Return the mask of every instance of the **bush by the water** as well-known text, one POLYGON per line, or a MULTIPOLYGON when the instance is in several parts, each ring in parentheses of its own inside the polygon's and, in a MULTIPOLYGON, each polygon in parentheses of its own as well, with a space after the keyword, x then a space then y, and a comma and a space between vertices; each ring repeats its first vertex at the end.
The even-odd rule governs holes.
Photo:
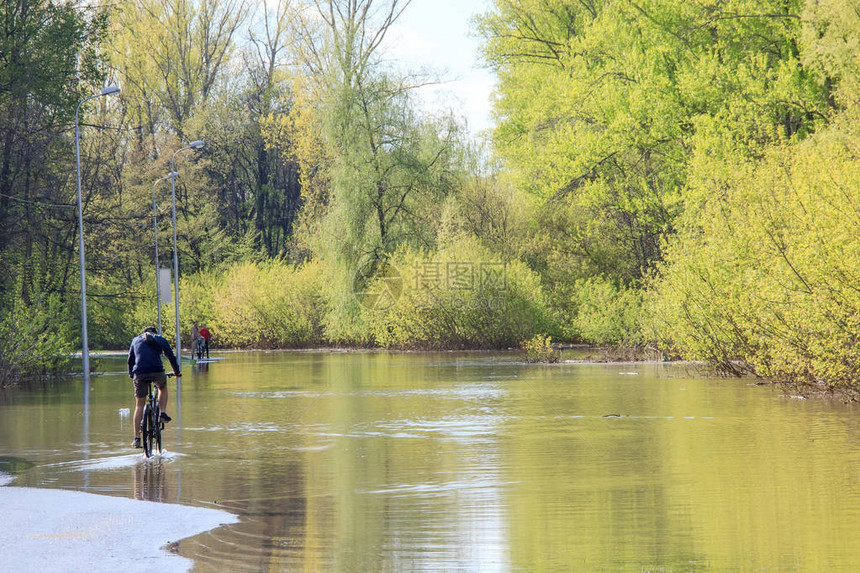
POLYGON ((643 339, 640 323, 640 317, 642 305, 642 295, 640 289, 618 286, 600 276, 576 281, 572 294, 574 315, 569 322, 567 330, 569 337, 589 344, 631 348, 643 344, 643 339))
POLYGON ((538 334, 527 340, 521 341, 521 350, 526 361, 532 363, 538 363, 542 362, 551 363, 559 362, 561 355, 560 351, 552 346, 552 337, 542 334, 538 334))
POLYGON ((30 293, 29 297, 33 302, 26 303, 20 293, 21 285, 19 281, 17 292, 8 296, 8 306, 4 309, 0 309, 0 388, 21 378, 45 376, 67 372, 71 364, 73 347, 71 342, 74 336, 70 330, 71 321, 59 319, 66 314, 58 296, 38 293, 30 293))
POLYGON ((237 263, 230 267, 225 274, 212 302, 212 315, 209 325, 219 337, 219 343, 227 346, 250 347, 293 347, 319 345, 323 340, 322 333, 323 302, 320 295, 321 289, 320 265, 312 262, 297 266, 275 261, 264 263, 237 263))
MULTIPOLYGON (((421 253, 409 250, 398 251, 391 260, 390 269, 401 277, 401 292, 388 308, 366 309, 374 342, 385 348, 499 348, 516 347, 521 340, 547 328, 548 316, 539 277, 518 260, 501 261, 472 237, 460 237, 435 252, 421 253)), ((379 279, 372 290, 380 290, 391 283, 391 275, 379 279)))
POLYGON ((851 384, 860 379, 860 299, 857 271, 860 267, 860 219, 857 215, 857 198, 860 194, 860 122, 854 122, 815 136, 802 143, 774 148, 756 164, 739 160, 728 162, 724 177, 703 183, 702 207, 689 213, 682 233, 670 247, 649 311, 653 335, 678 349, 687 358, 706 361, 732 374, 746 371, 782 381, 823 382, 830 385, 851 384))

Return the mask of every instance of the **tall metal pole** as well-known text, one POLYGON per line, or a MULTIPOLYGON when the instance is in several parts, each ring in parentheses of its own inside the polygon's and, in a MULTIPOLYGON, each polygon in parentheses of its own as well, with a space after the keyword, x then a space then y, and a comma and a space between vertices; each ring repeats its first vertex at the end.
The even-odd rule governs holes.
POLYGON ((163 178, 159 178, 153 185, 153 214, 154 236, 154 248, 156 287, 157 324, 159 336, 162 332, 160 302, 160 278, 158 250, 157 223, 157 215, 156 188, 157 184, 163 180, 163 178))
POLYGON ((102 96, 120 92, 120 88, 116 86, 109 86, 102 89, 100 93, 85 98, 78 103, 75 112, 75 134, 76 170, 79 237, 79 252, 81 295, 82 348, 82 368, 86 386, 89 382, 90 368, 89 363, 87 317, 84 236, 83 225, 81 179, 79 112, 81 105, 87 101, 102 96))
POLYGON ((174 164, 176 155, 182 151, 190 149, 197 149, 205 145, 204 141, 196 140, 174 152, 171 158, 171 167, 170 171, 172 202, 173 244, 174 289, 175 305, 176 350, 177 363, 181 365, 181 341, 179 288, 178 286, 179 278, 177 238, 176 206, 175 187, 175 179, 178 174, 175 170, 174 164))
POLYGON ((160 285, 159 256, 158 253, 157 217, 156 186, 161 182, 169 178, 173 175, 172 173, 156 180, 153 186, 153 213, 154 235, 154 248, 155 262, 156 284, 157 317, 158 335, 162 335, 162 330, 160 292, 161 294, 160 285))
POLYGON ((170 160, 170 195, 173 201, 173 293, 174 303, 176 310, 176 363, 182 367, 182 335, 179 326, 179 257, 176 247, 176 173, 173 169, 173 159, 177 155, 174 153, 170 160))
POLYGON ((80 279, 81 293, 82 350, 82 368, 85 381, 89 380, 90 369, 89 364, 87 317, 86 294, 85 257, 84 247, 82 207, 81 177, 80 158, 80 133, 78 121, 80 105, 96 96, 91 96, 81 101, 76 108, 75 115, 75 137, 76 159, 77 198, 78 206, 79 244, 80 279))

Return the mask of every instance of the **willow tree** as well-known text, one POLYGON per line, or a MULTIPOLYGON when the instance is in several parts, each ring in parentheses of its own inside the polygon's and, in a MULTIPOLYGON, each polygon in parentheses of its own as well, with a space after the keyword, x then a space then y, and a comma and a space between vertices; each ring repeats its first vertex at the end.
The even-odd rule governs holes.
POLYGON ((447 120, 430 121, 420 116, 411 97, 415 82, 386 68, 380 49, 390 28, 410 2, 401 0, 379 2, 372 0, 315 0, 315 14, 304 20, 303 74, 297 81, 296 99, 288 117, 272 122, 270 142, 301 164, 305 201, 304 226, 310 234, 306 242, 314 256, 323 260, 330 272, 331 313, 328 320, 329 335, 334 339, 364 337, 357 325, 359 309, 352 290, 385 269, 389 257, 399 245, 428 246, 432 241, 431 220, 450 184, 449 169, 457 128, 447 120))
POLYGON ((611 272, 618 278, 635 279, 661 257, 660 243, 672 233, 674 217, 680 212, 681 191, 686 181, 688 162, 703 132, 720 133, 758 147, 777 138, 807 133, 822 116, 823 93, 797 60, 801 2, 737 0, 712 4, 658 0, 565 2, 561 0, 496 0, 493 11, 479 19, 479 28, 486 40, 485 55, 500 76, 496 146, 521 187, 548 202, 571 223, 569 246, 596 272, 611 272))

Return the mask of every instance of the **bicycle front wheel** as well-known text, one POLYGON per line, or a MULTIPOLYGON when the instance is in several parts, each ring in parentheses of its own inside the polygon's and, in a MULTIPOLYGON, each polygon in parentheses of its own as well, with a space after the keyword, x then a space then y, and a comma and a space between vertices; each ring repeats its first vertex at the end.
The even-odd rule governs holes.
POLYGON ((156 428, 155 421, 155 410, 149 403, 143 409, 143 417, 140 421, 140 436, 143 441, 143 455, 147 457, 152 457, 153 447, 157 446, 154 442, 156 428))
POLYGON ((160 419, 160 413, 157 407, 152 411, 153 431, 153 443, 154 451, 157 451, 160 455, 162 451, 162 435, 161 431, 163 428, 164 423, 160 419))

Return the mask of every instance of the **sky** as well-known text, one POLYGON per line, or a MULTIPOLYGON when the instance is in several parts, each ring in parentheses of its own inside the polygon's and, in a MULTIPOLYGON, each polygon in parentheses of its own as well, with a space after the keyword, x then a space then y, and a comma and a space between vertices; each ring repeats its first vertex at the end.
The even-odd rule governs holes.
POLYGON ((494 77, 490 70, 481 68, 479 49, 481 41, 473 34, 471 20, 474 15, 488 11, 491 0, 412 0, 386 37, 386 49, 389 57, 405 63, 409 68, 429 68, 446 81, 442 84, 424 87, 418 90, 426 110, 435 111, 452 106, 467 119, 471 133, 476 135, 491 126, 490 102, 494 84, 494 77))

